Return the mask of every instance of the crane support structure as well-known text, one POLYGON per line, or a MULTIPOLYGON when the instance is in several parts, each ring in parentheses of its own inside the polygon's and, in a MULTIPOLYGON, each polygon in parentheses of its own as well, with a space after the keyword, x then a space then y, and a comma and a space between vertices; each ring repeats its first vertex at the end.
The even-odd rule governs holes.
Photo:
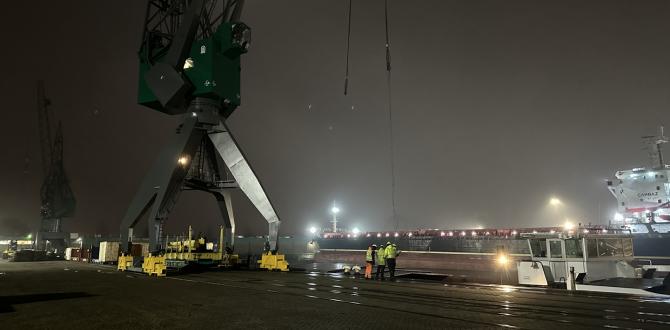
POLYGON ((230 251, 234 248, 235 226, 230 189, 240 189, 267 221, 269 230, 266 251, 268 255, 276 255, 279 218, 261 183, 226 124, 226 120, 240 104, 240 56, 248 51, 251 29, 239 21, 243 0, 163 0, 148 2, 142 43, 139 52, 140 62, 139 103, 160 112, 181 117, 181 122, 168 145, 161 151, 148 174, 144 178, 121 223, 122 248, 127 254, 133 238, 133 228, 147 212, 150 249, 153 255, 161 254, 165 247, 163 225, 183 190, 197 190, 211 193, 218 204, 226 233, 225 244, 230 251))
POLYGON ((40 228, 35 241, 39 249, 51 248, 63 253, 65 245, 66 234, 62 232, 62 218, 74 216, 76 201, 65 172, 63 161, 63 141, 62 126, 59 121, 54 137, 52 135, 50 101, 45 95, 44 83, 40 80, 37 85, 37 104, 40 144, 44 179, 40 190, 41 204, 40 214, 41 218, 40 228), (48 240, 51 246, 45 245, 48 240))

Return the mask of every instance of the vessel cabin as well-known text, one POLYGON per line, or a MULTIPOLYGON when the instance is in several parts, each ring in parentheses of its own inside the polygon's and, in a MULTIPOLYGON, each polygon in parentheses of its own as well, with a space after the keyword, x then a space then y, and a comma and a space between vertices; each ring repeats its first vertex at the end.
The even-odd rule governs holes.
POLYGON ((531 262, 519 262, 519 279, 522 283, 523 263, 538 270, 538 264, 543 267, 545 275, 550 275, 549 281, 565 282, 572 266, 576 275, 582 273, 586 274, 584 281, 594 281, 602 279, 618 277, 635 277, 635 269, 628 263, 634 259, 632 236, 624 234, 587 234, 573 235, 566 233, 542 234, 521 234, 527 240, 531 258, 531 262))

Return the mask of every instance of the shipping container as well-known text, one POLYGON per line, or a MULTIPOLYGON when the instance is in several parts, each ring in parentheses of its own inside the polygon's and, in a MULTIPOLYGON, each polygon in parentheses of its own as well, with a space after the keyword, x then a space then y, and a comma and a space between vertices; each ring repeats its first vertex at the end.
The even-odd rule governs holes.
POLYGON ((120 246, 118 242, 104 241, 100 243, 99 262, 104 263, 115 263, 118 261, 119 251, 120 246))
POLYGON ((70 260, 73 261, 80 261, 81 257, 81 249, 77 248, 71 248, 70 256, 70 260))

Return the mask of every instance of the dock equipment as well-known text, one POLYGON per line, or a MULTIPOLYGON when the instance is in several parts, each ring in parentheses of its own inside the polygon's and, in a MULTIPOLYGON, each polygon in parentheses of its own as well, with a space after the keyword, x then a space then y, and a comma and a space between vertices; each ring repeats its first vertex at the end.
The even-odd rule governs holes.
POLYGON ((162 242, 164 223, 182 191, 195 190, 207 192, 213 195, 219 207, 225 228, 225 247, 232 252, 234 248, 235 226, 230 189, 240 189, 268 222, 269 233, 264 254, 277 255, 277 238, 280 220, 259 179, 226 124, 226 120, 240 104, 240 56, 247 52, 250 42, 250 28, 239 20, 244 0, 157 0, 148 2, 143 36, 139 51, 140 71, 138 103, 167 115, 180 116, 181 122, 168 145, 162 150, 148 174, 144 178, 121 223, 121 249, 126 255, 133 236, 133 229, 143 215, 148 212, 149 249, 153 256, 164 255, 169 246, 162 242))
MULTIPOLYGON (((189 226, 187 239, 179 239, 170 242, 167 238, 166 249, 159 254, 152 254, 136 259, 131 255, 124 254, 119 257, 117 269, 120 271, 132 271, 145 273, 149 275, 160 276, 164 276, 170 271, 179 271, 189 266, 202 266, 207 267, 230 268, 239 264, 239 255, 233 254, 231 250, 225 248, 224 241, 224 227, 220 226, 219 241, 216 251, 214 248, 214 242, 207 242, 204 237, 193 238, 192 226, 189 226), (136 267, 139 266, 139 261, 141 261, 141 267, 136 267)), ((278 264, 278 267, 286 267, 289 265, 278 264)), ((275 257, 280 256, 283 260, 283 256, 275 254, 275 257)))

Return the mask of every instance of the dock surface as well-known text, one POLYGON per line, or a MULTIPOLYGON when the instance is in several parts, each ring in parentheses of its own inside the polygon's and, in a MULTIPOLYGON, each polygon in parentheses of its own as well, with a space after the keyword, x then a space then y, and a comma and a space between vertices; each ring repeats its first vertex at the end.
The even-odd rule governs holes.
POLYGON ((585 329, 589 328, 670 329, 670 300, 623 295, 578 292, 494 285, 454 284, 400 280, 395 282, 367 280, 342 275, 304 272, 221 271, 156 278, 134 273, 118 272, 114 267, 64 261, 13 263, 2 261, 0 265, 0 324, 2 329, 139 329, 191 328, 288 329, 432 329, 467 328, 585 329))

